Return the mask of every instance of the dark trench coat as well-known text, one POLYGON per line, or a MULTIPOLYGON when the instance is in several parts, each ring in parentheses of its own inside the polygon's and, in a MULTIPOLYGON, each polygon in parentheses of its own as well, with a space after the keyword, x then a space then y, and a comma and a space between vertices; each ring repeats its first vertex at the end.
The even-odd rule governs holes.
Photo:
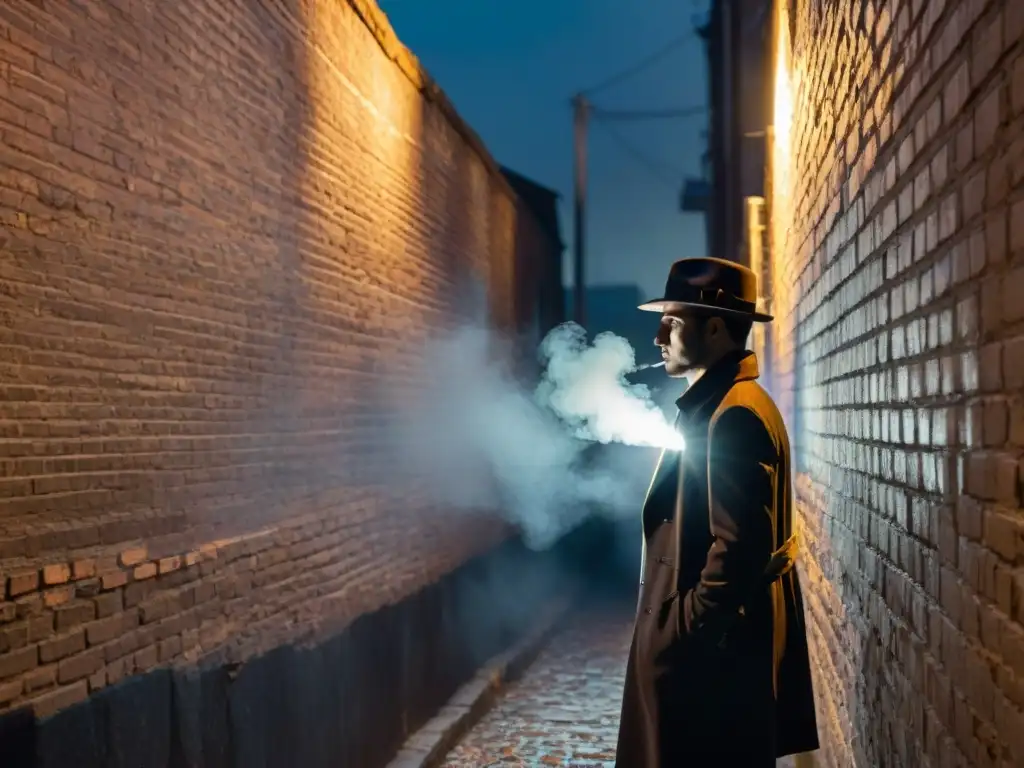
POLYGON ((794 560, 790 447, 782 418, 768 394, 757 383, 757 360, 751 352, 733 354, 707 371, 679 400, 679 426, 688 442, 684 452, 663 454, 643 508, 644 557, 636 622, 627 668, 616 760, 616 768, 699 768, 703 766, 774 766, 776 757, 818 749, 818 740, 801 592, 794 560))

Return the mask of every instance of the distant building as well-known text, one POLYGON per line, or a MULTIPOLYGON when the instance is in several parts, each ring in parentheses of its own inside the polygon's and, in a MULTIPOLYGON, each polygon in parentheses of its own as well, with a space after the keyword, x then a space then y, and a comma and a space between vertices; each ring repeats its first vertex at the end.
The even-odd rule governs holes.
MULTIPOLYGON (((709 165, 705 215, 709 255, 731 259, 751 268, 759 276, 759 308, 771 314, 773 292, 770 245, 766 227, 770 212, 771 189, 768 167, 772 137, 772 111, 774 88, 773 3, 769 0, 711 0, 708 24, 699 31, 705 42, 708 57, 709 165)), ((761 361, 762 375, 767 379, 770 374, 771 328, 756 324, 749 343, 761 361)))
POLYGON ((503 166, 502 172, 519 199, 516 232, 516 273, 515 277, 517 332, 523 337, 525 346, 534 349, 550 329, 565 321, 566 315, 562 269, 563 254, 565 245, 561 234, 558 213, 559 194, 503 166))
POLYGON ((708 254, 756 267, 757 254, 752 260, 748 238, 748 199, 765 197, 765 174, 772 93, 770 67, 772 3, 768 0, 712 0, 707 24, 698 31, 705 42, 708 61, 709 140, 706 185, 693 182, 684 193, 684 211, 688 202, 693 210, 704 208, 708 254))

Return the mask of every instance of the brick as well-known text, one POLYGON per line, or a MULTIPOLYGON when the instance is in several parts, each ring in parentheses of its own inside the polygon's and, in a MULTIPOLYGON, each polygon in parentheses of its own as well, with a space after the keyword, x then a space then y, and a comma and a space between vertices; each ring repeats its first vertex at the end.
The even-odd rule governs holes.
POLYGON ((117 615, 89 623, 85 627, 87 641, 90 646, 103 644, 119 636, 125 628, 125 616, 117 615))
POLYGON ((1018 551, 1016 547, 1018 532, 1021 527, 1017 519, 1013 516, 994 511, 988 511, 985 516, 985 525, 984 544, 1012 564, 1015 560, 1018 551))
POLYGON ((38 590, 40 579, 40 575, 38 571, 20 571, 10 575, 8 579, 8 593, 14 597, 38 590))
POLYGON ((174 556, 172 557, 164 558, 159 561, 159 573, 162 575, 176 571, 182 567, 182 559, 178 556, 174 556))
POLYGON ((95 605, 90 601, 83 600, 71 603, 54 610, 57 632, 63 632, 94 619, 96 611, 95 605))
POLYGON ((1009 428, 1011 445, 1019 448, 1024 447, 1024 403, 1020 402, 1011 402, 1010 407, 1010 426, 1009 428))
POLYGON ((29 644, 29 622, 26 620, 7 627, 0 631, 0 654, 7 652, 7 651, 24 647, 29 644))
POLYGON ((86 681, 81 681, 76 683, 47 692, 35 698, 30 702, 37 718, 46 718, 61 710, 85 700, 88 695, 88 686, 86 681))
POLYGON ((1011 109, 1013 114, 1018 115, 1024 112, 1024 56, 1018 56, 1014 61, 1012 69, 1010 89, 1011 93, 1011 109))
POLYGON ((134 547, 121 551, 119 558, 119 564, 125 568, 131 568, 142 563, 147 559, 148 554, 146 547, 134 547))
POLYGON ((98 618, 104 618, 120 612, 124 609, 123 596, 122 592, 118 591, 97 595, 93 600, 96 606, 96 614, 98 618))
POLYGON ((979 353, 980 385, 982 391, 988 393, 998 393, 1003 391, 1003 377, 1002 366, 1003 348, 1001 342, 994 342, 982 346, 979 353))
POLYGON ((1001 362, 1004 375, 1004 380, 1007 388, 1010 392, 1024 390, 1024 335, 1006 341, 1003 346, 1003 358, 1001 362))
POLYGON ((130 583, 125 589, 123 593, 123 602, 126 607, 133 607, 139 605, 149 595, 156 589, 155 583, 147 580, 130 583))
POLYGON ((156 562, 149 562, 136 567, 133 572, 133 579, 140 580, 152 578, 156 576, 158 572, 158 567, 156 562))
POLYGON ((105 555, 94 558, 96 574, 101 577, 106 574, 120 571, 119 560, 118 556, 112 555, 105 555))
POLYGON ((30 642, 36 642, 47 638, 53 633, 55 624, 55 617, 53 613, 47 613, 27 618, 28 633, 30 642))
POLYGON ((1021 503, 1019 468, 1020 460, 1016 454, 999 454, 996 458, 994 497, 999 503, 1013 507, 1019 507, 1021 503))
POLYGON ((1008 438, 1009 426, 1009 410, 1007 402, 1000 400, 990 400, 985 403, 983 411, 982 444, 987 448, 995 448, 1004 446, 1008 438))
POLYGON ((15 681, 0 682, 0 705, 8 704, 18 698, 22 693, 24 689, 24 683, 20 680, 13 680, 15 681))
POLYGON ((1004 322, 1013 323, 1024 320, 1024 302, 1020 302, 1016 297, 1020 295, 1015 291, 1024 290, 1024 267, 1019 267, 1006 274, 1003 281, 1003 298, 1002 305, 1004 322))
POLYGON ((172 614, 178 606, 175 603, 168 595, 159 595, 154 598, 140 604, 139 607, 140 616, 143 623, 151 623, 164 618, 172 614))
POLYGON ((115 684, 125 677, 132 674, 135 671, 134 658, 129 656, 123 657, 109 663, 106 669, 107 684, 111 685, 115 684))
POLYGON ((974 128, 975 144, 975 151, 980 155, 985 154, 994 141, 1003 118, 1002 111, 1002 98, 1003 94, 1001 89, 995 87, 985 96, 975 112, 975 124, 974 128))
POLYGON ((104 574, 101 579, 102 589, 108 590, 116 589, 125 586, 128 582, 128 572, 116 571, 104 574))
POLYGON ((103 654, 101 649, 92 649, 64 658, 58 663, 57 678, 59 684, 64 685, 90 676, 102 668, 103 664, 103 654))
POLYGON ((80 580, 89 579, 95 577, 97 572, 95 559, 82 559, 74 561, 72 569, 74 580, 80 580))
POLYGON ((64 563, 50 565, 44 566, 42 571, 43 583, 48 586, 66 584, 71 578, 71 569, 69 565, 64 563))
POLYGON ((54 638, 39 645, 39 657, 44 664, 56 661, 84 650, 86 646, 85 639, 85 632, 80 629, 67 634, 54 638))
POLYGON ((182 637, 177 635, 161 640, 158 646, 158 655, 160 663, 165 663, 174 659, 182 653, 182 637))
POLYGON ((57 664, 51 664, 44 666, 40 666, 29 672, 23 677, 24 691, 27 695, 56 686, 57 682, 57 664))
POLYGON ((54 587, 43 592, 43 602, 49 608, 55 608, 65 604, 72 600, 75 594, 73 586, 64 586, 62 587, 54 587))
POLYGON ((1008 245, 1014 246, 1013 239, 1008 233, 1009 224, 1017 225, 1017 215, 1024 215, 1024 209, 1018 212, 1016 204, 1009 218, 1005 209, 1000 209, 987 215, 985 221, 985 238, 986 260, 987 264, 993 267, 1001 266, 1006 260, 1008 245))
POLYGON ((30 646, 20 649, 6 652, 0 656, 0 680, 13 677, 24 673, 32 669, 38 664, 40 647, 35 646, 30 646))

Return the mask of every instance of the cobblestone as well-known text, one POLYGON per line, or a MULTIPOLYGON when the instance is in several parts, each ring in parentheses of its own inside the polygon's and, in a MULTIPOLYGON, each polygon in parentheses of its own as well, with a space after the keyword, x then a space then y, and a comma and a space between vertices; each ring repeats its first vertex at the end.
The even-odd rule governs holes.
MULTIPOLYGON (((511 686, 495 706, 446 757, 443 768, 499 768, 559 766, 565 768, 613 768, 626 657, 631 637, 632 615, 629 607, 604 606, 574 615, 570 625, 557 635, 519 682, 511 686)), ((779 761, 779 768, 792 768, 790 761, 779 761)))
POLYGON ((446 758, 444 768, 484 768, 488 766, 571 766, 575 768, 611 768, 614 764, 614 753, 626 659, 632 628, 632 618, 628 610, 602 607, 577 614, 566 628, 556 636, 521 680, 510 688, 496 705, 446 758))

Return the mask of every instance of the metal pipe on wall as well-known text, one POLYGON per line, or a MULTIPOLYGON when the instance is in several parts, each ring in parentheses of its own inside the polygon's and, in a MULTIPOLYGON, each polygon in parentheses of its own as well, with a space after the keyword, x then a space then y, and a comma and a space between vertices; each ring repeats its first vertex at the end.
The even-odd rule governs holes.
POLYGON ((737 256, 736 228, 733 214, 735 197, 734 174, 735 159, 733 134, 735 130, 733 40, 733 15, 732 0, 721 0, 722 70, 722 119, 723 135, 721 139, 722 155, 722 194, 720 198, 722 203, 720 240, 725 248, 722 257, 732 259, 737 256))

